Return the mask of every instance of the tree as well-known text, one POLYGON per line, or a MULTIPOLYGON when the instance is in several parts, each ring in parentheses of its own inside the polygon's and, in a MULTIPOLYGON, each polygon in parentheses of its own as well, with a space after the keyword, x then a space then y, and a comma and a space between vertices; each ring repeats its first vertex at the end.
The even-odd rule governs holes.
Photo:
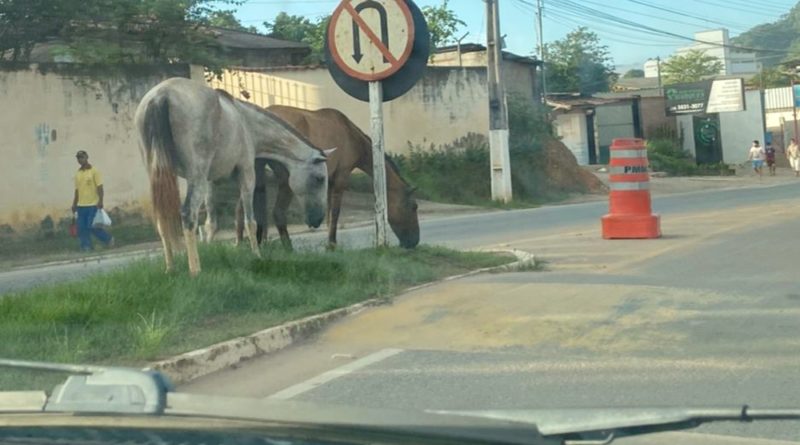
POLYGON ((307 59, 307 63, 322 63, 324 60, 324 48, 325 34, 327 31, 330 15, 323 16, 319 18, 314 22, 303 16, 291 15, 281 11, 272 22, 264 22, 264 26, 267 28, 268 34, 272 37, 284 40, 306 43, 311 47, 311 53, 307 59))
POLYGON ((743 47, 756 49, 756 54, 760 62, 767 68, 774 66, 783 61, 800 57, 800 17, 800 3, 797 3, 789 12, 773 23, 760 24, 730 40, 732 44, 743 47))
POLYGON ((456 42, 456 33, 460 27, 467 25, 461 20, 460 20, 453 10, 449 9, 448 4, 449 0, 443 0, 440 6, 423 6, 422 12, 426 20, 429 30, 430 40, 431 57, 437 48, 456 42))
POLYGON ((285 12, 280 12, 275 18, 273 22, 263 22, 266 28, 269 36, 280 39, 297 42, 303 42, 306 37, 314 32, 316 25, 307 18, 302 16, 294 15, 290 15, 285 12))
POLYGON ((632 78, 643 78, 645 74, 643 69, 629 69, 622 77, 627 79, 632 78))
POLYGON ((752 87, 765 89, 770 88, 784 87, 789 86, 792 78, 790 74, 786 72, 779 67, 764 68, 761 72, 747 81, 747 85, 752 87))
POLYGON ((51 38, 56 38, 64 42, 63 52, 80 62, 112 66, 125 63, 193 63, 205 66, 218 73, 224 64, 214 33, 209 30, 211 19, 219 6, 240 4, 239 0, 0 0, 0 47, 9 59, 25 61, 34 45, 51 38))
POLYGON ((707 76, 717 75, 725 67, 718 58, 706 54, 702 51, 696 50, 692 50, 683 55, 677 55, 672 57, 662 64, 662 74, 665 84, 696 82, 707 76))
POLYGON ((0 0, 0 60, 21 61, 27 60, 33 47, 38 43, 46 41, 50 37, 58 36, 62 30, 76 15, 79 9, 73 0, 56 1, 52 0, 0 0))
POLYGON ((213 11, 209 17, 209 24, 212 26, 254 33, 258 33, 258 29, 254 26, 245 27, 235 16, 233 11, 213 11))
POLYGON ((579 27, 560 40, 545 46, 547 63, 546 70, 549 91, 558 92, 579 92, 583 94, 591 94, 602 91, 608 91, 610 87, 615 81, 617 76, 613 71, 614 67, 607 46, 600 44, 599 37, 585 27, 579 27))

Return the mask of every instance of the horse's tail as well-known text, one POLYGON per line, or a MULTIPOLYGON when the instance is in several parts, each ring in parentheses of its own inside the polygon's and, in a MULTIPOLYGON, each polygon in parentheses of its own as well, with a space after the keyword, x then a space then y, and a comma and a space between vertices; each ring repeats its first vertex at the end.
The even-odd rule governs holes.
POLYGON ((145 151, 150 182, 151 195, 155 220, 164 241, 174 248, 178 247, 181 234, 180 195, 175 168, 176 148, 169 117, 169 102, 167 97, 162 95, 156 97, 148 103, 144 116, 143 129, 143 143, 145 151))

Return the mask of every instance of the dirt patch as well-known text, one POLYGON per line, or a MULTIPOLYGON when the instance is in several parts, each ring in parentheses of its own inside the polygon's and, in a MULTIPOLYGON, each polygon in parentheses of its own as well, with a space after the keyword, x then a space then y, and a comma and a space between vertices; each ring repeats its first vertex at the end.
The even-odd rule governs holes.
POLYGON ((546 186, 553 189, 571 193, 582 193, 599 194, 608 192, 608 187, 596 176, 578 165, 577 161, 569 149, 560 141, 552 139, 545 143, 544 148, 545 166, 543 172, 545 176, 546 186))

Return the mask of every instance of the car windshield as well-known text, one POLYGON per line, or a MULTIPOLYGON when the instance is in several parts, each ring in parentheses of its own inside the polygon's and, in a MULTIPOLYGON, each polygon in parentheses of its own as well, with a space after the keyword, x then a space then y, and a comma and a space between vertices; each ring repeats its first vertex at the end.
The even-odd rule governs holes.
MULTIPOLYGON (((800 3, 793 0, 606 0, 294 0, 0 0, 0 358, 69 364, 150 368, 165 373, 179 392, 410 412, 596 409, 800 408, 800 284, 800 151, 796 107, 800 105, 800 3)), ((705 425, 667 437, 676 443, 727 438, 790 441, 800 439, 800 421, 705 425)), ((0 391, 52 390, 64 375, 1 369, 0 391)))

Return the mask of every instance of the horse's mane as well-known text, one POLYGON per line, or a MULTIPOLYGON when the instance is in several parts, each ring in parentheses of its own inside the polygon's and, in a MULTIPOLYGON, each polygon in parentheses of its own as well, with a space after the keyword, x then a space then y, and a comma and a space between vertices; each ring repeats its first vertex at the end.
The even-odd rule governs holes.
POLYGON ((400 179, 403 184, 408 187, 412 187, 411 186, 401 174, 399 168, 394 161, 391 156, 387 155, 384 158, 387 163, 390 167, 400 179))
POLYGON ((270 118, 277 123, 290 132, 291 134, 318 151, 323 152, 323 150, 311 142, 308 138, 275 114, 264 108, 246 101, 241 100, 234 97, 227 91, 220 89, 215 89, 219 94, 226 99, 235 103, 240 104, 254 111, 256 111, 270 118))

